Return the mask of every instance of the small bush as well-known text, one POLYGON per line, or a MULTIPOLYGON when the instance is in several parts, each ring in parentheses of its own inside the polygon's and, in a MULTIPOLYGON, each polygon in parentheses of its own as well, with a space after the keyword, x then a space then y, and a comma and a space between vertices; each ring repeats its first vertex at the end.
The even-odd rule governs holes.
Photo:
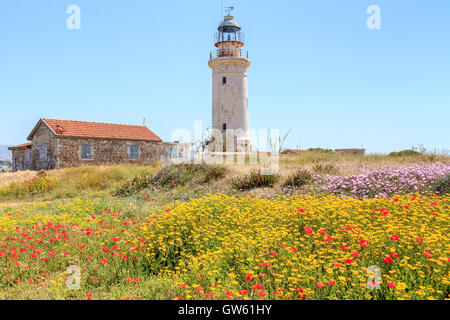
POLYGON ((232 180, 232 187, 237 190, 249 190, 257 188, 268 187, 272 187, 279 181, 280 177, 279 175, 263 175, 257 170, 250 172, 250 175, 246 175, 242 177, 238 177, 232 180))
POLYGON ((226 175, 227 170, 226 169, 225 167, 211 167, 206 170, 204 174, 204 183, 208 183, 212 181, 215 181, 223 179, 226 175))
POLYGON ((403 150, 399 152, 391 152, 389 155, 389 156, 394 157, 402 157, 423 155, 419 152, 414 150, 403 150))
POLYGON ((151 184, 153 180, 153 176, 140 176, 127 180, 122 187, 116 192, 116 196, 120 196, 133 194, 141 191, 149 187, 151 184))
POLYGON ((441 195, 449 194, 450 192, 450 174, 445 177, 438 180, 432 185, 432 191, 438 194, 441 195))
POLYGON ((226 173, 226 167, 220 167, 203 164, 182 164, 178 165, 167 165, 156 173, 152 182, 153 186, 168 187, 183 186, 189 183, 207 183, 211 181, 220 179, 224 177, 226 173))
POLYGON ((316 148, 311 148, 307 150, 311 152, 322 153, 330 153, 334 152, 334 151, 330 149, 316 148))
POLYGON ((310 172, 306 170, 299 169, 293 174, 287 178, 283 185, 283 186, 288 187, 301 187, 307 184, 312 180, 312 176, 310 172))
POLYGON ((320 163, 313 166, 312 170, 316 173, 322 174, 337 175, 339 174, 339 170, 336 165, 335 163, 330 163, 322 164, 320 163))

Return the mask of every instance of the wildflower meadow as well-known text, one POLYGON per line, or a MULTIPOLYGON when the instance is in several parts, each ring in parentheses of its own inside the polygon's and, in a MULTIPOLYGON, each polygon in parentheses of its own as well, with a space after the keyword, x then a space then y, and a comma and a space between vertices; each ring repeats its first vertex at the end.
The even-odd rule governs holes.
MULTIPOLYGON (((352 176, 321 176, 316 193, 297 191, 288 196, 281 194, 271 199, 248 192, 234 192, 232 188, 218 192, 210 192, 213 187, 209 184, 191 193, 194 187, 174 184, 162 189, 149 188, 121 197, 112 192, 98 191, 63 197, 51 187, 41 187, 41 199, 13 206, 5 200, 0 205, 0 299, 95 299, 234 300, 423 300, 449 300, 450 270, 450 240, 449 235, 450 195, 434 193, 431 187, 435 181, 449 174, 449 165, 433 164, 391 168, 387 167, 352 176), (188 198, 180 197, 187 192, 188 198)), ((45 181, 59 185, 58 178, 47 177, 45 181)), ((19 183, 0 189, 17 190, 19 183)), ((227 180, 218 180, 216 184, 225 185, 227 180)), ((310 183, 317 184, 317 177, 310 183)))

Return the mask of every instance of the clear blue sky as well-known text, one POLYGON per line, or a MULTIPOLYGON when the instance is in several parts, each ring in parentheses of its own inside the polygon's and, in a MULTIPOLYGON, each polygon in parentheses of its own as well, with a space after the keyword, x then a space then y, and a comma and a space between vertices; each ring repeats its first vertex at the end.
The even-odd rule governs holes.
MULTIPOLYGON (((271 1, 225 0, 225 4, 236 6, 234 14, 246 35, 246 46, 253 64, 248 73, 250 125, 254 129, 274 128, 282 131, 293 130, 287 142, 288 146, 336 148, 364 146, 370 152, 388 152, 422 144, 429 148, 450 148, 450 0, 291 0, 271 1), (366 8, 374 4, 381 8, 381 30, 368 30, 366 8)), ((165 140, 170 140, 172 131, 178 128, 193 130, 193 121, 200 120, 209 127, 211 120, 211 71, 207 65, 221 11, 220 0, 171 0, 159 1, 137 0, 52 0, 40 1, 18 0, 0 0, 0 144, 22 144, 40 117, 120 123, 140 124, 145 116, 148 126, 165 140), (73 3, 81 8, 81 30, 66 29, 67 7, 73 3)))

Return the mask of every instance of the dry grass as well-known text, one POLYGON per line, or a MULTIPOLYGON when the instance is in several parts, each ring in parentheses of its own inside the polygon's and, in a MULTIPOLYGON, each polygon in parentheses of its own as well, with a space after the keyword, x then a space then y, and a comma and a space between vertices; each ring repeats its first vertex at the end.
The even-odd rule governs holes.
POLYGON ((36 176, 37 172, 31 171, 22 171, 18 172, 14 172, 0 173, 0 186, 10 184, 15 182, 19 182, 27 180, 34 179, 36 176))

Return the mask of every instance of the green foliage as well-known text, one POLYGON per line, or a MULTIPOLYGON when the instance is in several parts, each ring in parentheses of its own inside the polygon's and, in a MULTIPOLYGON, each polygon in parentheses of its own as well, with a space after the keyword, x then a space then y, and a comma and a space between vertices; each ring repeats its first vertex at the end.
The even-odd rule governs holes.
POLYGON ((330 153, 334 152, 334 151, 330 149, 316 148, 311 148, 307 150, 311 152, 322 153, 330 153))
POLYGON ((401 150, 403 151, 395 152, 391 152, 389 155, 389 156, 394 157, 400 157, 415 156, 419 156, 423 155, 419 152, 414 150, 401 150))
POLYGON ((289 176, 284 183, 283 186, 288 187, 301 187, 307 184, 312 180, 312 176, 310 172, 306 170, 300 169, 298 169, 295 173, 289 176))
POLYGON ((168 165, 162 168, 154 175, 148 175, 135 177, 126 181, 119 189, 116 193, 116 195, 130 195, 151 187, 167 187, 171 188, 179 186, 184 186, 188 184, 204 184, 222 179, 225 177, 227 171, 225 167, 214 166, 203 164, 199 165, 191 164, 182 164, 178 165, 168 165))
POLYGON ((324 174, 334 175, 338 175, 339 174, 339 170, 335 163, 329 163, 321 164, 323 163, 319 163, 315 165, 314 165, 312 169, 315 173, 324 174))
POLYGON ((268 187, 272 187, 279 181, 280 177, 279 175, 265 175, 261 174, 259 170, 254 170, 248 175, 240 177, 234 178, 232 181, 232 187, 236 190, 249 190, 257 188, 268 187))
POLYGON ((433 184, 432 188, 433 192, 438 193, 436 194, 442 195, 449 194, 450 192, 450 174, 445 177, 438 180, 433 184))
POLYGON ((156 173, 151 184, 157 187, 168 187, 183 186, 189 183, 198 184, 205 183, 223 178, 226 173, 226 167, 220 167, 204 164, 181 164, 177 165, 169 165, 164 167, 156 173))
POLYGON ((151 184, 153 180, 153 176, 139 176, 128 180, 124 183, 120 189, 116 192, 116 196, 121 196, 134 194, 143 190, 149 187, 151 184))
POLYGON ((202 180, 206 183, 223 179, 226 175, 227 169, 224 167, 222 167, 214 166, 205 171, 204 176, 204 180, 202 180))

